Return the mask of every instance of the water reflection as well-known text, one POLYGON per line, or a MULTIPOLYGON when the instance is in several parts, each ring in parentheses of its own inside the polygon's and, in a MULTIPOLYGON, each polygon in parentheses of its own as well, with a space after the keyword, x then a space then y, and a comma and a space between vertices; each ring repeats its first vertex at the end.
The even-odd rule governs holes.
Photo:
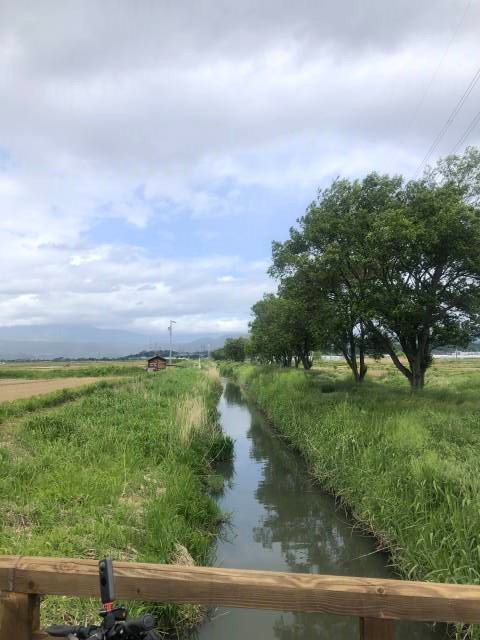
POLYGON ((292 454, 283 441, 265 422, 261 415, 254 412, 248 436, 252 442, 251 456, 257 461, 263 461, 263 478, 259 483, 255 495, 256 500, 264 506, 264 514, 253 531, 255 541, 270 549, 274 543, 279 543, 285 559, 291 571, 300 572, 352 575, 389 575, 388 571, 383 569, 387 559, 379 553, 375 559, 371 557, 375 552, 371 538, 363 536, 359 531, 354 532, 343 511, 335 509, 334 500, 315 487, 300 458, 292 454))
MULTIPOLYGON (((353 528, 343 511, 337 510, 333 499, 314 486, 302 459, 291 450, 254 407, 247 402, 237 384, 227 383, 219 407, 224 430, 235 439, 234 475, 229 488, 220 500, 221 509, 232 513, 231 530, 227 538, 218 542, 217 556, 220 565, 230 567, 377 577, 392 577, 384 555, 376 552, 374 541, 353 528)), ((339 639, 358 638, 358 619, 327 615, 284 613, 235 609, 229 610, 221 609, 214 620, 202 626, 198 636, 209 640, 255 638, 284 640, 339 639)), ((426 640, 443 637, 426 626, 417 624, 398 629, 397 638, 426 640)))
POLYGON ((235 405, 242 406, 246 405, 246 400, 239 386, 230 382, 227 382, 224 387, 223 398, 227 405, 235 405))

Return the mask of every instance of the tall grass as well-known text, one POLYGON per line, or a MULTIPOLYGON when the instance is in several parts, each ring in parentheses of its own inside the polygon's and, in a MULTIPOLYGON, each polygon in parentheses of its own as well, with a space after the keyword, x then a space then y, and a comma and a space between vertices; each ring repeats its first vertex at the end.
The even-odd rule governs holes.
POLYGON ((89 395, 103 388, 108 388, 117 383, 104 380, 100 382, 83 386, 78 388, 64 389, 47 394, 40 395, 18 400, 0 403, 0 425, 6 420, 14 418, 43 409, 55 407, 68 402, 76 400, 83 396, 89 395))
POLYGON ((0 379, 45 379, 75 377, 95 377, 118 376, 127 376, 138 375, 142 370, 142 365, 128 365, 118 363, 106 365, 82 365, 46 368, 35 366, 29 366, 19 367, 10 365, 0 366, 0 379))
MULTIPOLYGON (((150 376, 145 374, 113 386, 102 385, 75 403, 29 416, 9 428, 0 441, 0 554, 100 557, 109 552, 117 559, 153 562, 168 562, 178 557, 178 545, 182 545, 194 561, 201 564, 208 563, 221 514, 208 489, 208 476, 212 461, 223 451, 230 452, 217 421, 216 406, 220 385, 194 369, 177 369, 150 376), (202 406, 202 428, 198 430, 196 420, 187 440, 177 421, 182 406, 198 406, 202 406)), ((44 622, 96 618, 98 603, 76 599, 46 598, 43 608, 44 622)), ((157 607, 163 629, 171 629, 191 619, 184 608, 170 605, 157 607)), ((133 612, 142 608, 135 604, 133 612)))
MULTIPOLYGON (((401 574, 409 578, 444 582, 480 584, 480 395, 480 373, 473 373, 454 377, 435 374, 428 389, 414 397, 398 380, 398 376, 386 377, 384 382, 367 382, 361 387, 334 373, 309 374, 299 371, 247 365, 229 365, 221 371, 238 378, 274 424, 307 459, 312 470, 323 486, 336 494, 351 508, 356 517, 390 549, 393 561, 401 574)), ((477 637, 478 630, 471 629, 469 633, 477 637)))

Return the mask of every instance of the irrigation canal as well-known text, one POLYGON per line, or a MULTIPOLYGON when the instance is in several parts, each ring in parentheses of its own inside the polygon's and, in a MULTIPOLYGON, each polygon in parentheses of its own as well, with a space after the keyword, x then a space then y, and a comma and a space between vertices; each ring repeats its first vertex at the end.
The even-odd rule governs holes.
MULTIPOLYGON (((375 577, 395 577, 384 554, 377 552, 374 540, 353 527, 344 512, 336 507, 334 499, 314 485, 304 462, 275 432, 262 415, 245 397, 237 385, 226 381, 219 405, 223 430, 235 440, 235 457, 233 466, 224 470, 227 480, 225 491, 219 501, 222 509, 231 514, 231 524, 217 546, 217 564, 223 567, 375 577)), ((344 640, 358 638, 358 618, 302 613, 284 613, 231 608, 216 610, 198 632, 198 640, 321 640, 344 640)), ((445 637, 443 629, 435 631, 423 623, 398 623, 397 640, 439 640, 445 637)))

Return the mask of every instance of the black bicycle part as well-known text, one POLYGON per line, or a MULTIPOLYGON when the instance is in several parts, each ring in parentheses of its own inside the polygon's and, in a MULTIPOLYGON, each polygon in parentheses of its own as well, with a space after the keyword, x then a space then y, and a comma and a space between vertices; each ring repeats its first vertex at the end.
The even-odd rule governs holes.
POLYGON ((83 626, 61 625, 52 625, 46 629, 47 633, 53 637, 68 637, 70 634, 76 637, 80 640, 87 640, 99 627, 96 625, 83 626))
POLYGON ((115 600, 113 565, 112 558, 109 556, 99 562, 99 568, 100 588, 102 604, 110 604, 115 600))

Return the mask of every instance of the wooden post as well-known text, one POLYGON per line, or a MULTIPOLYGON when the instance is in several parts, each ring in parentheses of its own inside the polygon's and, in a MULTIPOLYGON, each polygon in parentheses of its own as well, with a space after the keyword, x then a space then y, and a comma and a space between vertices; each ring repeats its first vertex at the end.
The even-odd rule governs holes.
POLYGON ((0 640, 32 640, 34 633, 40 628, 40 600, 39 596, 31 594, 0 592, 0 640))
POLYGON ((360 640, 395 640, 395 626, 393 620, 376 618, 360 618, 360 640))

